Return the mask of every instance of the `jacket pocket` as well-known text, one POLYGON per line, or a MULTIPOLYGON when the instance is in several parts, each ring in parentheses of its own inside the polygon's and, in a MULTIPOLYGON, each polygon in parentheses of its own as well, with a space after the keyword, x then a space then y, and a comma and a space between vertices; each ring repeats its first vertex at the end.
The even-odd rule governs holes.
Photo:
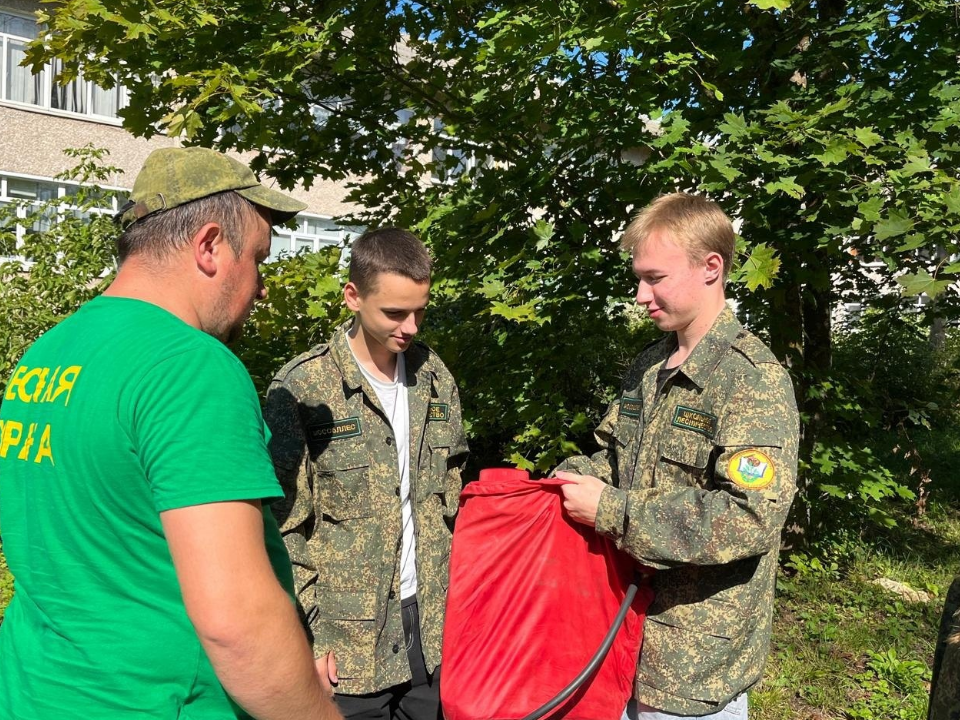
POLYGON ((317 616, 311 628, 314 634, 314 646, 321 651, 334 651, 339 676, 344 679, 357 679, 368 680, 373 678, 376 658, 377 624, 377 594, 370 591, 347 591, 318 586, 316 590, 317 616))
POLYGON ((672 433, 661 441, 659 449, 659 460, 657 464, 655 485, 667 484, 683 486, 702 485, 705 480, 713 448, 711 441, 692 433, 687 432, 680 438, 678 433, 672 433))
POLYGON ((319 510, 322 516, 337 522, 351 519, 368 517, 372 515, 369 480, 369 464, 334 468, 318 472, 318 484, 319 510))
POLYGON ((445 438, 437 438, 428 444, 429 456, 418 479, 417 492, 417 502, 421 503, 429 499, 432 494, 443 494, 451 446, 451 442, 445 438))

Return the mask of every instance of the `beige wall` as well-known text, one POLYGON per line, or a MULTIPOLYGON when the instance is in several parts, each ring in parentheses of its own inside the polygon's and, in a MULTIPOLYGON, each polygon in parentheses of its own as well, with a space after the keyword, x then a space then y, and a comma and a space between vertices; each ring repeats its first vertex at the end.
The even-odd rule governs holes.
POLYGON ((153 148, 175 145, 174 141, 165 137, 147 141, 135 139, 119 127, 101 123, 77 119, 0 104, 0 172, 14 172, 50 178, 75 166, 75 160, 64 155, 63 150, 89 144, 110 150, 106 163, 120 168, 123 172, 111 176, 108 181, 112 185, 130 187, 137 170, 153 148))
MULTIPOLYGON (((110 150, 107 163, 123 170, 108 180, 109 184, 129 188, 145 158, 153 149, 178 145, 178 141, 162 135, 147 140, 135 138, 118 126, 0 103, 0 173, 15 173, 50 178, 74 166, 75 161, 62 153, 65 148, 80 147, 89 143, 110 150)), ((335 216, 348 213, 356 208, 345 202, 346 190, 342 184, 317 180, 308 192, 299 188, 291 193, 308 204, 308 212, 322 215, 335 216)))

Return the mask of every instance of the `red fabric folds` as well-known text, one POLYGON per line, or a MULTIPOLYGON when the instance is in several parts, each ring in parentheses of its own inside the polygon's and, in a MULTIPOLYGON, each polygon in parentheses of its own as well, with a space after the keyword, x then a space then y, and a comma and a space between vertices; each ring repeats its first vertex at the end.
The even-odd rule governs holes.
MULTIPOLYGON (((554 697, 587 665, 612 623, 638 566, 590 528, 571 521, 562 511, 561 479, 531 480, 525 471, 498 469, 481 471, 480 480, 467 485, 463 491, 453 542, 443 646, 441 697, 446 720, 512 720, 526 716, 554 697)), ((653 595, 643 583, 610 651, 597 672, 572 697, 547 717, 571 720, 618 720, 631 694, 641 640, 644 615, 653 595)))

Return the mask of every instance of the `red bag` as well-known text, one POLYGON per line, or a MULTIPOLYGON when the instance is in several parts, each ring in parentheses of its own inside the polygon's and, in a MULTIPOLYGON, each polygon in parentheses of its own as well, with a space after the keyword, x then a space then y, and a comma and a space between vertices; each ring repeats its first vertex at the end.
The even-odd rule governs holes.
MULTIPOLYGON (((453 539, 442 656, 441 697, 445 720, 511 720, 524 717, 556 696, 587 665, 612 624, 638 566, 592 529, 569 519, 562 510, 561 479, 530 480, 525 470, 482 470, 479 481, 468 484, 463 490, 453 539)), ((608 655, 599 668, 577 692, 547 717, 571 720, 619 720, 631 694, 642 637, 643 620, 653 594, 648 585, 642 584, 608 655)))

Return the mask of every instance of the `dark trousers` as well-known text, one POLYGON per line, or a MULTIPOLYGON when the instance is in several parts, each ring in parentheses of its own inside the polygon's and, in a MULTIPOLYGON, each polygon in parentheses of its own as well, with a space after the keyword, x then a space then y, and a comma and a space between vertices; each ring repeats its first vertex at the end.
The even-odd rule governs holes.
POLYGON ((438 720, 440 716, 440 698, 439 693, 440 667, 431 675, 426 668, 421 645, 419 615, 415 596, 402 601, 402 618, 407 652, 412 674, 412 680, 376 693, 361 695, 335 695, 336 704, 346 720, 438 720))

